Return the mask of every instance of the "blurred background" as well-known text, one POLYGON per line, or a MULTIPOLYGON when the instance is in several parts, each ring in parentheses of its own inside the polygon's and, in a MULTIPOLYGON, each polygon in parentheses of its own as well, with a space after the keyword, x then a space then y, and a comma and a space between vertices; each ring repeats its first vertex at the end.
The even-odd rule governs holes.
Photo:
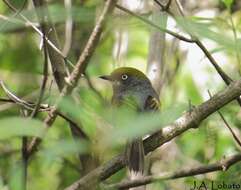
MULTIPOLYGON (((182 41, 168 34, 163 33, 159 28, 165 28, 189 38, 188 32, 200 39, 222 69, 234 80, 240 78, 241 64, 240 42, 241 22, 241 0, 207 0, 203 1, 183 0, 179 2, 183 8, 183 13, 175 2, 170 5, 170 12, 180 19, 179 23, 162 11, 160 6, 153 1, 141 0, 120 0, 118 4, 147 19, 154 23, 159 29, 117 8, 108 19, 97 48, 90 61, 86 70, 86 75, 81 78, 77 88, 73 91, 73 99, 66 98, 60 104, 60 112, 77 123, 88 138, 80 141, 74 141, 66 120, 62 117, 58 117, 56 121, 46 134, 38 152, 34 156, 29 164, 27 185, 29 189, 62 189, 71 184, 97 165, 109 160, 114 156, 124 150, 125 141, 128 135, 135 136, 139 130, 144 134, 149 129, 144 124, 152 125, 146 120, 141 128, 129 131, 127 127, 113 127, 120 119, 130 127, 135 124, 134 116, 124 111, 117 112, 121 117, 117 119, 112 109, 105 103, 111 100, 111 85, 97 77, 109 73, 114 69, 121 66, 128 66, 137 68, 147 74, 160 96, 161 110, 171 117, 162 123, 164 125, 178 117, 188 109, 189 104, 198 105, 210 98, 208 90, 213 94, 225 88, 225 83, 207 58, 196 44, 182 41), (79 163, 82 155, 94 158, 88 165, 79 163), (185 19, 181 19, 184 11, 185 19)), ((23 17, 32 22, 34 26, 39 27, 37 16, 32 1, 14 0, 9 1, 19 12, 14 12, 2 1, 0 5, 0 79, 11 93, 23 100, 34 103, 38 98, 43 77, 43 70, 44 60, 41 37, 23 17)), ((190 130, 168 143, 159 148, 147 156, 147 173, 156 174, 212 163, 241 151, 218 114, 213 114, 201 124, 197 130, 190 130)), ((21 162, 22 136, 36 134, 35 126, 41 130, 42 126, 41 121, 46 117, 46 112, 39 112, 35 121, 29 123, 29 129, 25 126, 26 132, 21 131, 18 127, 24 127, 23 118, 31 112, 20 104, 10 102, 5 89, 0 88, 0 140, 0 189, 24 189, 22 182, 23 174, 21 162)), ((48 0, 48 11, 52 22, 56 29, 62 53, 67 57, 66 67, 71 71, 78 59, 103 8, 103 2, 96 0, 48 0)), ((193 181, 215 181, 231 183, 241 183, 241 164, 238 163, 225 172, 219 172, 167 181, 157 182, 147 186, 151 190, 178 189, 188 189, 192 187, 193 181)), ((232 102, 220 110, 236 134, 240 138, 241 120, 240 107, 236 102, 232 102)), ((58 89, 49 63, 46 87, 42 104, 54 105, 55 101, 59 95, 58 89)), ((110 183, 121 181, 126 175, 126 170, 122 169, 106 181, 110 183)), ((47 35, 53 31, 49 30, 47 35)))

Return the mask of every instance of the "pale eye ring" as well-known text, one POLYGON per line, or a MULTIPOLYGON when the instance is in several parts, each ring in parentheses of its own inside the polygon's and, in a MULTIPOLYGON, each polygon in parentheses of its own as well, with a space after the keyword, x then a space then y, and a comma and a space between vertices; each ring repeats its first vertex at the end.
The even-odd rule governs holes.
POLYGON ((128 75, 124 74, 121 76, 122 80, 127 80, 128 79, 128 75))

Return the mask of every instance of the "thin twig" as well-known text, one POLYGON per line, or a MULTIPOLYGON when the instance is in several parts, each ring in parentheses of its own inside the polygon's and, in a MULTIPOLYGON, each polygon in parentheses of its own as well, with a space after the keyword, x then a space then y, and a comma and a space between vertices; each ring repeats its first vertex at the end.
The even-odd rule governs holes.
MULTIPOLYGON (((22 108, 27 109, 25 110, 33 111, 36 106, 33 102, 28 102, 24 100, 21 100, 21 102, 25 102, 20 104, 14 100, 5 98, 0 98, 0 103, 1 101, 4 102, 16 104, 22 106, 22 108)), ((57 111, 57 115, 59 116, 68 122, 76 126, 77 126, 77 130, 76 128, 74 129, 79 131, 77 132, 86 138, 84 139, 88 139, 88 136, 84 133, 76 122, 72 119, 59 111, 57 111)), ((47 112, 51 110, 51 106, 50 106, 47 104, 40 104, 40 108, 39 111, 43 112, 47 112)))
MULTIPOLYGON (((38 111, 40 107, 41 102, 43 98, 47 82, 48 76, 48 54, 47 43, 45 39, 45 32, 44 32, 45 30, 44 29, 42 30, 43 32, 43 43, 44 57, 43 74, 43 78, 42 83, 40 88, 40 92, 39 97, 37 101, 34 109, 32 113, 31 114, 32 119, 34 117, 35 117, 38 112, 38 111)), ((43 28, 45 27, 44 25, 40 26, 43 28)))
POLYGON ((192 176, 209 173, 212 172, 222 171, 226 171, 229 167, 241 161, 241 154, 235 154, 237 155, 230 156, 225 159, 215 163, 204 166, 200 166, 195 168, 186 169, 182 169, 174 172, 168 172, 166 173, 146 176, 135 180, 125 181, 119 183, 108 185, 104 185, 105 189, 126 189, 134 187, 136 187, 152 183, 158 181, 168 180, 186 177, 192 176))
POLYGON ((171 4, 172 0, 168 0, 167 4, 166 5, 162 5, 158 0, 154 0, 155 3, 161 7, 162 11, 166 11, 167 12, 171 4))
MULTIPOLYGON (((19 105, 26 109, 30 111, 33 111, 35 106, 36 105, 32 102, 21 100, 21 103, 19 103, 16 99, 0 98, 0 102, 11 103, 19 105)), ((41 104, 40 107, 39 111, 43 112, 50 111, 51 107, 49 105, 45 104, 41 104)))
POLYGON ((21 105, 27 108, 27 109, 31 109, 32 108, 32 104, 30 104, 27 102, 23 100, 22 100, 19 98, 8 89, 2 80, 0 80, 0 85, 9 98, 13 101, 19 105, 21 105))
MULTIPOLYGON (((3 1, 16 15, 18 14, 21 18, 21 19, 25 21, 27 25, 31 26, 37 33, 38 35, 39 33, 40 37, 43 37, 44 36, 42 32, 40 31, 36 25, 23 15, 20 13, 18 11, 8 0, 3 0, 3 1)), ((67 58, 62 52, 63 51, 59 50, 53 42, 45 36, 45 39, 49 45, 53 48, 54 51, 64 59, 65 59, 67 63, 68 63, 72 66, 73 66, 72 62, 68 59, 67 58)))
MULTIPOLYGON (((203 52, 209 60, 210 62, 221 77, 226 84, 227 85, 228 85, 233 81, 232 78, 227 75, 218 64, 217 62, 205 46, 198 38, 198 37, 191 34, 187 31, 191 38, 192 43, 195 43, 203 52)), ((178 23, 183 27, 185 28, 185 26, 179 22, 178 21, 178 20, 174 14, 167 10, 166 10, 176 21, 178 23)), ((178 7, 178 8, 181 12, 182 17, 185 18, 185 14, 182 11, 182 9, 180 4, 176 3, 178 7)), ((241 107, 241 98, 239 97, 238 96, 237 101, 241 107)), ((177 38, 183 41, 186 41, 179 38, 177 38)), ((161 3, 159 2, 158 2, 159 5, 161 3)), ((156 0, 153 1, 156 2, 157 4, 156 0)))
POLYGON ((179 39, 186 42, 192 43, 196 42, 192 39, 186 38, 186 37, 169 30, 165 28, 159 26, 147 19, 133 12, 126 8, 122 7, 122 6, 117 4, 116 7, 121 10, 136 18, 153 27, 161 31, 166 33, 179 39))
MULTIPOLYGON (((103 10, 93 30, 83 51, 80 56, 78 61, 74 69, 71 74, 66 80, 65 86, 62 91, 60 95, 60 96, 56 102, 55 107, 54 105, 46 118, 45 117, 44 123, 45 123, 47 128, 48 128, 52 125, 56 118, 57 110, 58 105, 64 96, 69 95, 70 95, 75 87, 76 87, 80 77, 84 73, 87 66, 88 66, 89 60, 93 54, 98 44, 100 37, 102 31, 105 24, 106 16, 113 10, 117 0, 106 0, 105 5, 103 10)), ((28 151, 29 155, 36 151, 37 148, 41 141, 41 139, 37 138, 33 138, 28 147, 28 151)))
MULTIPOLYGON (((221 112, 222 111, 217 110, 219 111, 217 111, 219 115, 223 121, 226 127, 228 128, 232 135, 234 139, 241 148, 241 142, 237 135, 235 133, 232 129, 230 125, 228 124, 227 120, 226 120, 221 112)), ((212 95, 211 92, 208 90, 208 93, 211 99, 212 95)))

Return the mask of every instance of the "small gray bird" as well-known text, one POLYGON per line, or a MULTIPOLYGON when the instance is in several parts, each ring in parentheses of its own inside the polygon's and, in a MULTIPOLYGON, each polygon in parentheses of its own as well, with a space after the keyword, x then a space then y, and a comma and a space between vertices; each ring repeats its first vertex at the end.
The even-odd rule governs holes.
MULTIPOLYGON (((112 104, 119 106, 124 104, 130 100, 134 103, 137 110, 141 112, 148 111, 155 111, 159 109, 159 98, 152 85, 150 81, 145 74, 138 70, 130 67, 120 67, 112 72, 110 75, 102 76, 100 78, 110 81, 112 83, 113 91, 112 104)), ((144 151, 142 137, 138 137, 134 139, 127 143, 126 148, 126 164, 130 172, 139 173, 143 174, 144 168, 144 151)))

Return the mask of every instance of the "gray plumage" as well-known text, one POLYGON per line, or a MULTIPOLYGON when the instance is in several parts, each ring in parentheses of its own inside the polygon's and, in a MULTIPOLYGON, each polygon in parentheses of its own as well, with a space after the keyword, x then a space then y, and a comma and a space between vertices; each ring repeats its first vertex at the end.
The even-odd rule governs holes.
MULTIPOLYGON (((112 104, 119 106, 125 104, 126 102, 130 103, 134 105, 138 111, 142 112, 147 111, 154 111, 158 109, 159 105, 159 100, 158 96, 153 87, 149 79, 140 71, 136 69, 128 67, 122 67, 115 70, 108 76, 103 76, 100 78, 108 80, 112 82, 113 91, 112 104)), ((144 153, 143 142, 141 137, 137 137, 128 142, 126 146, 126 163, 128 168, 131 172, 138 173, 144 173, 144 153)))

